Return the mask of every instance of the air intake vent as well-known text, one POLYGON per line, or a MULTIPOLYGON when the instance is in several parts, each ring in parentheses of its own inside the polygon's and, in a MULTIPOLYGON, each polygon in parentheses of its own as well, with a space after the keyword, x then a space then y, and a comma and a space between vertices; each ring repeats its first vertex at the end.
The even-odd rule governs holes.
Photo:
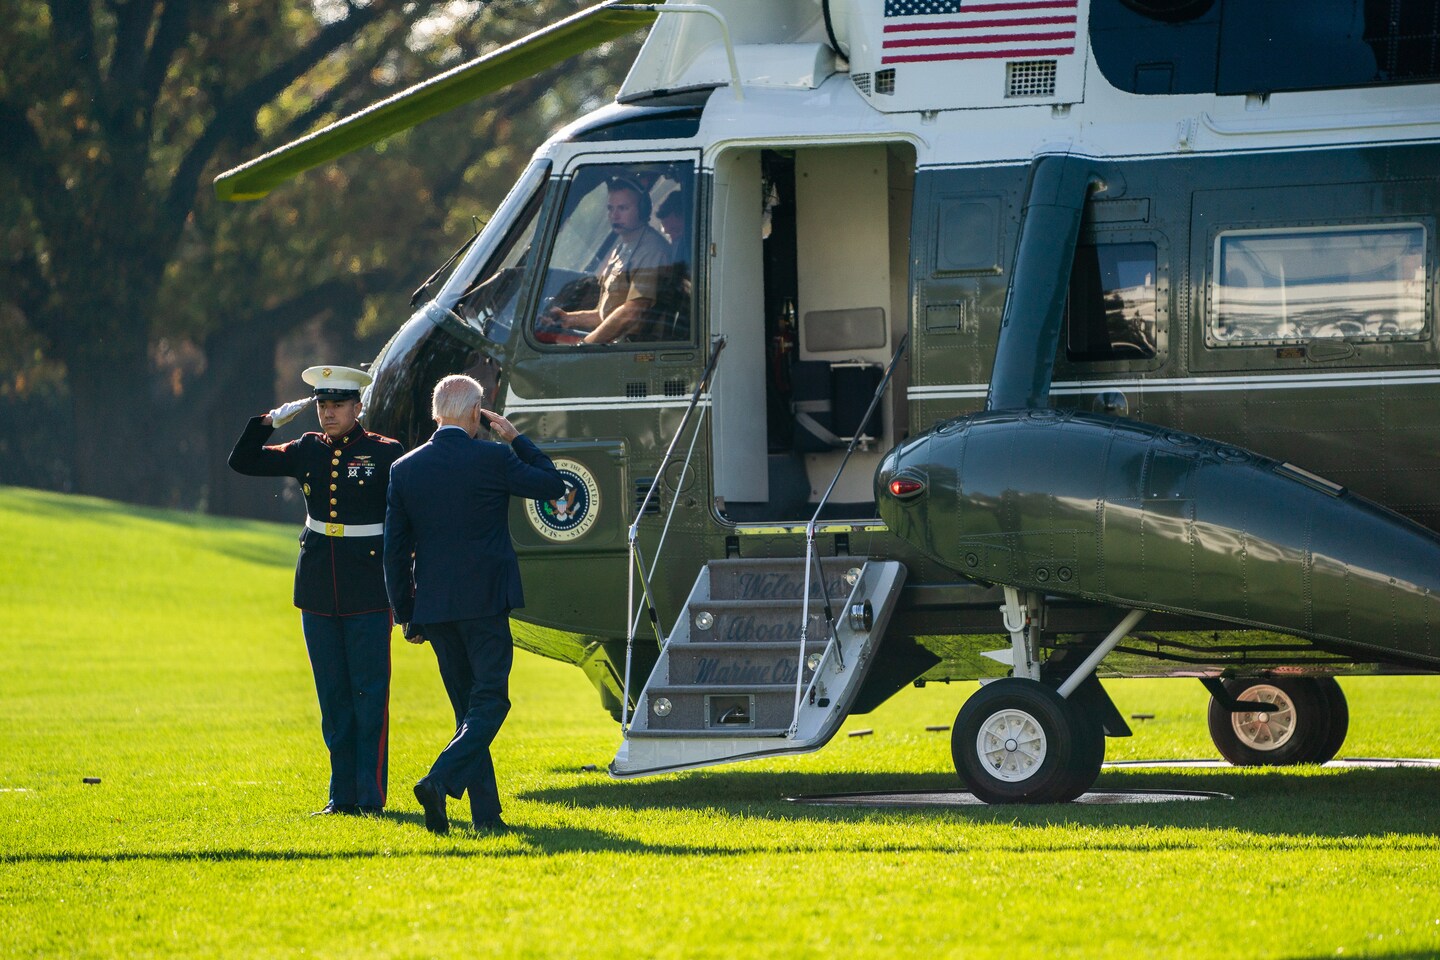
POLYGON ((689 395, 689 391, 687 383, 683 380, 666 380, 663 386, 663 393, 665 397, 685 397, 689 395))
POLYGON ((644 398, 648 396, 648 384, 644 382, 626 382, 625 387, 625 396, 628 398, 644 398))
POLYGON ((852 74, 852 81, 861 94, 869 97, 871 93, 871 75, 868 73, 852 74))
POLYGON ((875 86, 877 94, 892 95, 895 93, 896 77, 896 72, 893 68, 877 71, 875 75, 875 86))
POLYGON ((1033 60, 1031 61, 1013 61, 1006 64, 1006 98, 1031 98, 1054 97, 1056 88, 1057 60, 1033 60))
MULTIPOLYGON (((634 507, 638 514, 654 478, 645 477, 634 480, 634 507)), ((658 489, 644 510, 644 515, 654 515, 660 513, 660 499, 662 491, 658 489)))

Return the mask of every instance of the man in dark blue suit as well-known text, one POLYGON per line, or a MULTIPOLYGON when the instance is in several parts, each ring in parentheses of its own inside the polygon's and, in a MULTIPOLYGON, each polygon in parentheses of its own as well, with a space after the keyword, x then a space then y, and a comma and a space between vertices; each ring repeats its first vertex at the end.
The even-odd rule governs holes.
POLYGON ((445 800, 468 791, 476 830, 505 830, 489 747, 509 710, 508 683, 513 653, 508 611, 523 606, 520 572, 507 525, 510 496, 552 500, 565 495, 565 484, 549 459, 500 414, 482 409, 483 389, 472 377, 449 376, 435 386, 431 412, 439 427, 431 439, 392 465, 385 518, 385 580, 391 606, 408 640, 431 643, 456 717, 457 732, 413 791, 425 811, 426 827, 437 834, 449 831, 445 800), (485 426, 503 442, 476 439, 485 426))

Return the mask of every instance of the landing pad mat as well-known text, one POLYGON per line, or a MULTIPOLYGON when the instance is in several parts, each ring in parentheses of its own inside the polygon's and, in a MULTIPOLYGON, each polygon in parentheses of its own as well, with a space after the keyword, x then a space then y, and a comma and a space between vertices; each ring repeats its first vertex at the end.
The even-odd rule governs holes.
MULTIPOLYGON (((1324 764, 1324 768, 1369 768, 1382 769, 1405 768, 1440 768, 1440 759, 1430 758, 1337 758, 1324 764)), ((1234 768, 1232 764, 1222 759, 1174 759, 1170 760, 1142 760, 1106 762, 1103 766, 1108 769, 1147 768, 1234 768)), ((1278 770, 1283 768, 1259 768, 1278 770)))
MULTIPOLYGON (((858 793, 787 797, 790 802, 807 805, 830 806, 923 807, 980 806, 987 805, 967 791, 890 792, 858 793)), ((1147 804, 1173 802, 1234 799, 1230 795, 1217 792, 1199 791, 1133 790, 1091 790, 1073 802, 1083 804, 1147 804)))

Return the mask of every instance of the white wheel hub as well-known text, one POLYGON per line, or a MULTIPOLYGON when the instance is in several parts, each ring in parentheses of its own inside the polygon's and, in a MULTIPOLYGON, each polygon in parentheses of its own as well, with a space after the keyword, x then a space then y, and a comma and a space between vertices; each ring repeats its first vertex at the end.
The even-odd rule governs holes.
POLYGON ((1238 740, 1245 746, 1258 751, 1272 751, 1280 748, 1290 741, 1297 731, 1296 718, 1293 703, 1287 694, 1279 688, 1268 684, 1261 684, 1250 687, 1239 694, 1237 699, 1248 701, 1260 701, 1272 707, 1264 711, 1231 714, 1231 723, 1238 740))
POLYGON ((1048 745, 1044 730, 1034 716, 1019 709, 1003 709, 989 716, 980 727, 976 741, 977 753, 982 764, 991 775, 1002 781, 1012 783, 1024 781, 1034 775, 1046 758, 1048 745))

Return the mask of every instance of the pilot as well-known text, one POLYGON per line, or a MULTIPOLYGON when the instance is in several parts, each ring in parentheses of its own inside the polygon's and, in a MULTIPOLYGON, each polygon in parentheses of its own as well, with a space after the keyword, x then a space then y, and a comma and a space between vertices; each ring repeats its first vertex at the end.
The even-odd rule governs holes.
POLYGON ((588 329, 582 343, 610 343, 625 337, 642 338, 649 336, 650 313, 656 302, 660 271, 671 262, 670 245, 662 235, 650 226, 651 204, 649 193, 638 183, 625 177, 614 177, 608 183, 607 211, 616 241, 598 275, 600 282, 600 298, 596 309, 569 311, 555 307, 548 312, 549 319, 568 329, 588 329))
POLYGON ((327 805, 316 814, 378 814, 386 803, 391 614, 383 576, 383 525, 390 465, 405 452, 397 441, 365 430, 358 422, 363 408, 359 393, 373 378, 361 370, 339 366, 317 366, 306 369, 301 376, 311 386, 321 429, 281 445, 264 445, 275 430, 311 404, 310 397, 290 402, 249 421, 228 460, 232 469, 250 476, 293 476, 304 494, 307 512, 294 583, 294 604, 298 608, 320 705, 323 740, 329 752, 331 772, 327 805))

